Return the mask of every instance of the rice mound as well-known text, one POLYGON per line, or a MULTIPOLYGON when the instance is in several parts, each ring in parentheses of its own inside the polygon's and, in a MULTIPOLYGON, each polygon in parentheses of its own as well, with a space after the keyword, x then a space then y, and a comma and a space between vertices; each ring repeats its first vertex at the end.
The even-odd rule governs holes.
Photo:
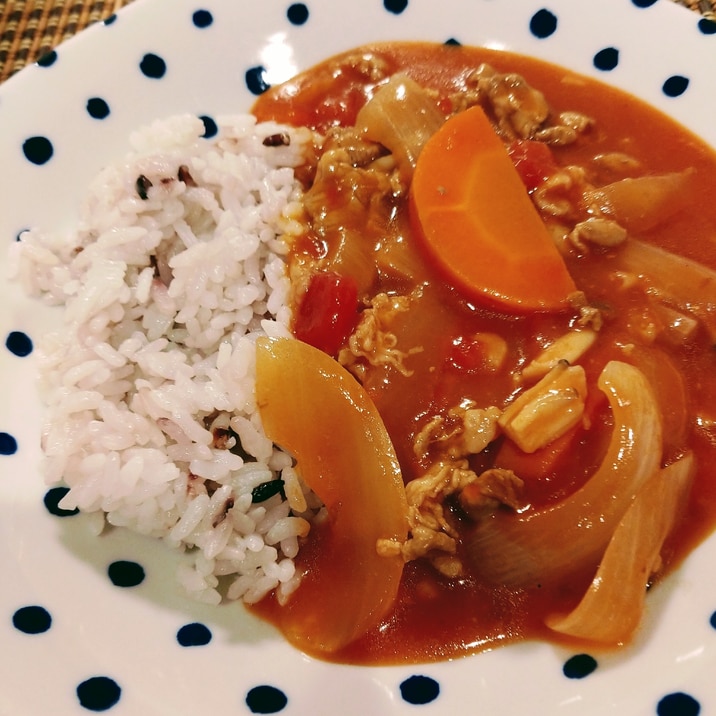
POLYGON ((89 187, 77 227, 70 232, 27 231, 11 249, 13 272, 28 293, 63 308, 60 328, 39 340, 40 391, 47 408, 41 436, 47 484, 64 483, 69 489, 60 506, 96 514, 97 532, 107 523, 161 539, 191 554, 190 566, 182 566, 179 581, 196 599, 217 604, 224 598, 256 602, 273 589, 283 601, 299 582, 294 560, 318 503, 296 475, 291 457, 274 446, 263 433, 254 398, 255 341, 258 336, 290 336, 285 236, 298 232, 301 189, 293 173, 311 139, 309 132, 256 121, 251 115, 217 118, 218 135, 206 140, 203 121, 186 114, 157 122, 130 136, 130 153, 120 162, 104 168, 89 187))

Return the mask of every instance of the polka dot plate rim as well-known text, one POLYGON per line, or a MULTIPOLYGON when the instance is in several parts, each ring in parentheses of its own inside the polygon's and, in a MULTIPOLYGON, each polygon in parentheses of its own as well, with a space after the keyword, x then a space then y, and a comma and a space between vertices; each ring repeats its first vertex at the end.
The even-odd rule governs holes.
MULTIPOLYGON (((386 667, 348 667, 311 660, 285 644, 270 627, 252 619, 237 605, 211 607, 186 600, 173 583, 173 571, 182 559, 149 540, 117 530, 95 540, 88 516, 62 513, 40 478, 39 427, 41 407, 35 393, 34 339, 51 325, 56 314, 21 295, 16 286, 3 280, 0 284, 0 328, 5 342, 0 358, 0 530, 4 576, 0 597, 0 713, 51 713, 67 716, 103 711, 115 714, 213 713, 362 714, 444 713, 617 714, 691 715, 716 709, 711 677, 714 662, 714 582, 710 575, 716 540, 705 541, 682 568, 650 595, 646 623, 632 648, 615 655, 585 654, 541 644, 520 644, 448 663, 386 667)), ((156 118, 184 110, 206 117, 247 110, 257 91, 333 53, 368 41, 398 39, 454 40, 532 54, 627 89, 675 117, 716 147, 713 69, 716 56, 715 25, 667 0, 448 0, 339 0, 236 2, 229 0, 138 0, 107 21, 92 27, 0 86, 0 161, 6 181, 0 197, 0 235, 6 247, 29 225, 71 225, 84 186, 105 161, 124 152, 129 131, 156 118)))

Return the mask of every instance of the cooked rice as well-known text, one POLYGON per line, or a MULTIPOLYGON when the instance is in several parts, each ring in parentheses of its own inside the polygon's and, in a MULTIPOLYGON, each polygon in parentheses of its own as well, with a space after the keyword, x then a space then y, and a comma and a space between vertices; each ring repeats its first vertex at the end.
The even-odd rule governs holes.
POLYGON ((259 336, 289 336, 288 282, 285 273, 286 234, 296 233, 300 191, 292 169, 300 163, 309 133, 268 123, 257 125, 251 116, 219 118, 217 137, 205 140, 202 120, 181 115, 154 124, 130 137, 131 154, 103 170, 89 188, 77 229, 69 233, 27 231, 13 248, 14 271, 29 293, 64 308, 61 328, 39 341, 40 389, 47 408, 42 434, 46 481, 69 486, 61 506, 103 515, 107 523, 157 537, 192 554, 192 567, 181 568, 180 583, 198 599, 215 604, 225 597, 254 603, 274 588, 282 600, 298 585, 294 562, 300 537, 306 534, 317 501, 300 482, 290 457, 273 446, 263 433, 254 400, 255 339, 259 336), (281 478, 284 490, 259 503, 251 497, 256 487, 281 478), (264 146, 264 137, 289 132, 290 145, 264 146))

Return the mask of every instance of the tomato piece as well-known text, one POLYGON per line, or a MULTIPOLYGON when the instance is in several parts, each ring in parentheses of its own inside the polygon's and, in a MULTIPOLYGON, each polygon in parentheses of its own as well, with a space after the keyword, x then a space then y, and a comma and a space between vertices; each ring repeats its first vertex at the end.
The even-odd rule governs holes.
POLYGON ((548 178, 556 172, 558 168, 551 150, 545 143, 532 140, 517 140, 508 146, 508 153, 524 184, 530 193, 538 187, 548 178))
POLYGON ((447 356, 447 361, 449 365, 456 369, 464 371, 468 373, 473 373, 481 369, 485 363, 485 351, 482 342, 477 339, 466 336, 458 336, 451 342, 447 356))
MULTIPOLYGON (((505 437, 496 455, 495 464, 500 468, 513 470, 523 480, 531 482, 541 480, 549 482, 553 480, 559 463, 571 448, 573 449, 579 438, 585 432, 581 426, 576 426, 547 445, 530 453, 523 452, 514 442, 505 437)), ((550 486, 546 489, 551 490, 555 488, 550 486)))
POLYGON ((300 302, 294 319, 293 332, 296 338, 334 357, 355 326, 358 318, 357 284, 355 280, 337 273, 327 271, 315 273, 311 278, 306 291, 300 302))

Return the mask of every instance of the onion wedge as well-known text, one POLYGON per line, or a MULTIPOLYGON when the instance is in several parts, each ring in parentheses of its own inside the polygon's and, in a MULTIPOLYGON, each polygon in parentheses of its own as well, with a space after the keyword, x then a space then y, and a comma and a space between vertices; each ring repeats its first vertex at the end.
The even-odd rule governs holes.
POLYGON ((380 86, 374 95, 359 111, 356 118, 356 127, 363 132, 367 139, 380 143, 393 154, 401 171, 406 179, 411 177, 419 155, 427 141, 440 127, 446 119, 438 108, 435 98, 425 89, 405 74, 397 73, 386 83, 380 86))
POLYGON ((686 209, 693 200, 694 170, 683 171, 635 178, 625 178, 602 187, 585 192, 584 198, 587 203, 615 219, 630 232, 641 232, 646 231, 662 223, 678 212, 686 209))
POLYGON ((651 284, 651 291, 659 298, 669 303, 674 303, 703 322, 712 340, 716 338, 716 271, 696 262, 645 242, 631 239, 623 245, 616 255, 616 261, 619 267, 638 276, 645 276, 651 284))
POLYGON ((266 436, 292 454, 301 477, 323 502, 329 514, 316 537, 321 540, 299 586, 279 612, 278 625, 292 644, 309 653, 319 654, 337 651, 378 625, 396 599, 404 564, 402 556, 379 556, 376 545, 379 539, 407 540, 407 503, 400 470, 393 446, 379 414, 365 390, 347 370, 325 353, 295 339, 262 339, 257 340, 256 398, 266 436))
POLYGON ((605 644, 617 645, 626 642, 632 635, 641 620, 649 578, 659 569, 661 563, 660 550, 684 506, 693 478, 695 463, 692 453, 688 453, 679 460, 656 472, 648 479, 618 525, 610 541, 593 581, 577 607, 567 615, 555 615, 546 620, 547 626, 553 630, 568 635, 605 644))
POLYGON ((643 484, 660 466, 662 451, 662 424, 658 405, 648 381, 638 368, 620 361, 610 361, 598 378, 598 387, 607 395, 614 418, 614 428, 606 454, 599 468, 583 487, 564 500, 543 510, 518 514, 498 511, 478 524, 467 542, 468 553, 479 576, 487 581, 499 584, 528 587, 553 583, 576 569, 597 565, 617 525, 643 484))

